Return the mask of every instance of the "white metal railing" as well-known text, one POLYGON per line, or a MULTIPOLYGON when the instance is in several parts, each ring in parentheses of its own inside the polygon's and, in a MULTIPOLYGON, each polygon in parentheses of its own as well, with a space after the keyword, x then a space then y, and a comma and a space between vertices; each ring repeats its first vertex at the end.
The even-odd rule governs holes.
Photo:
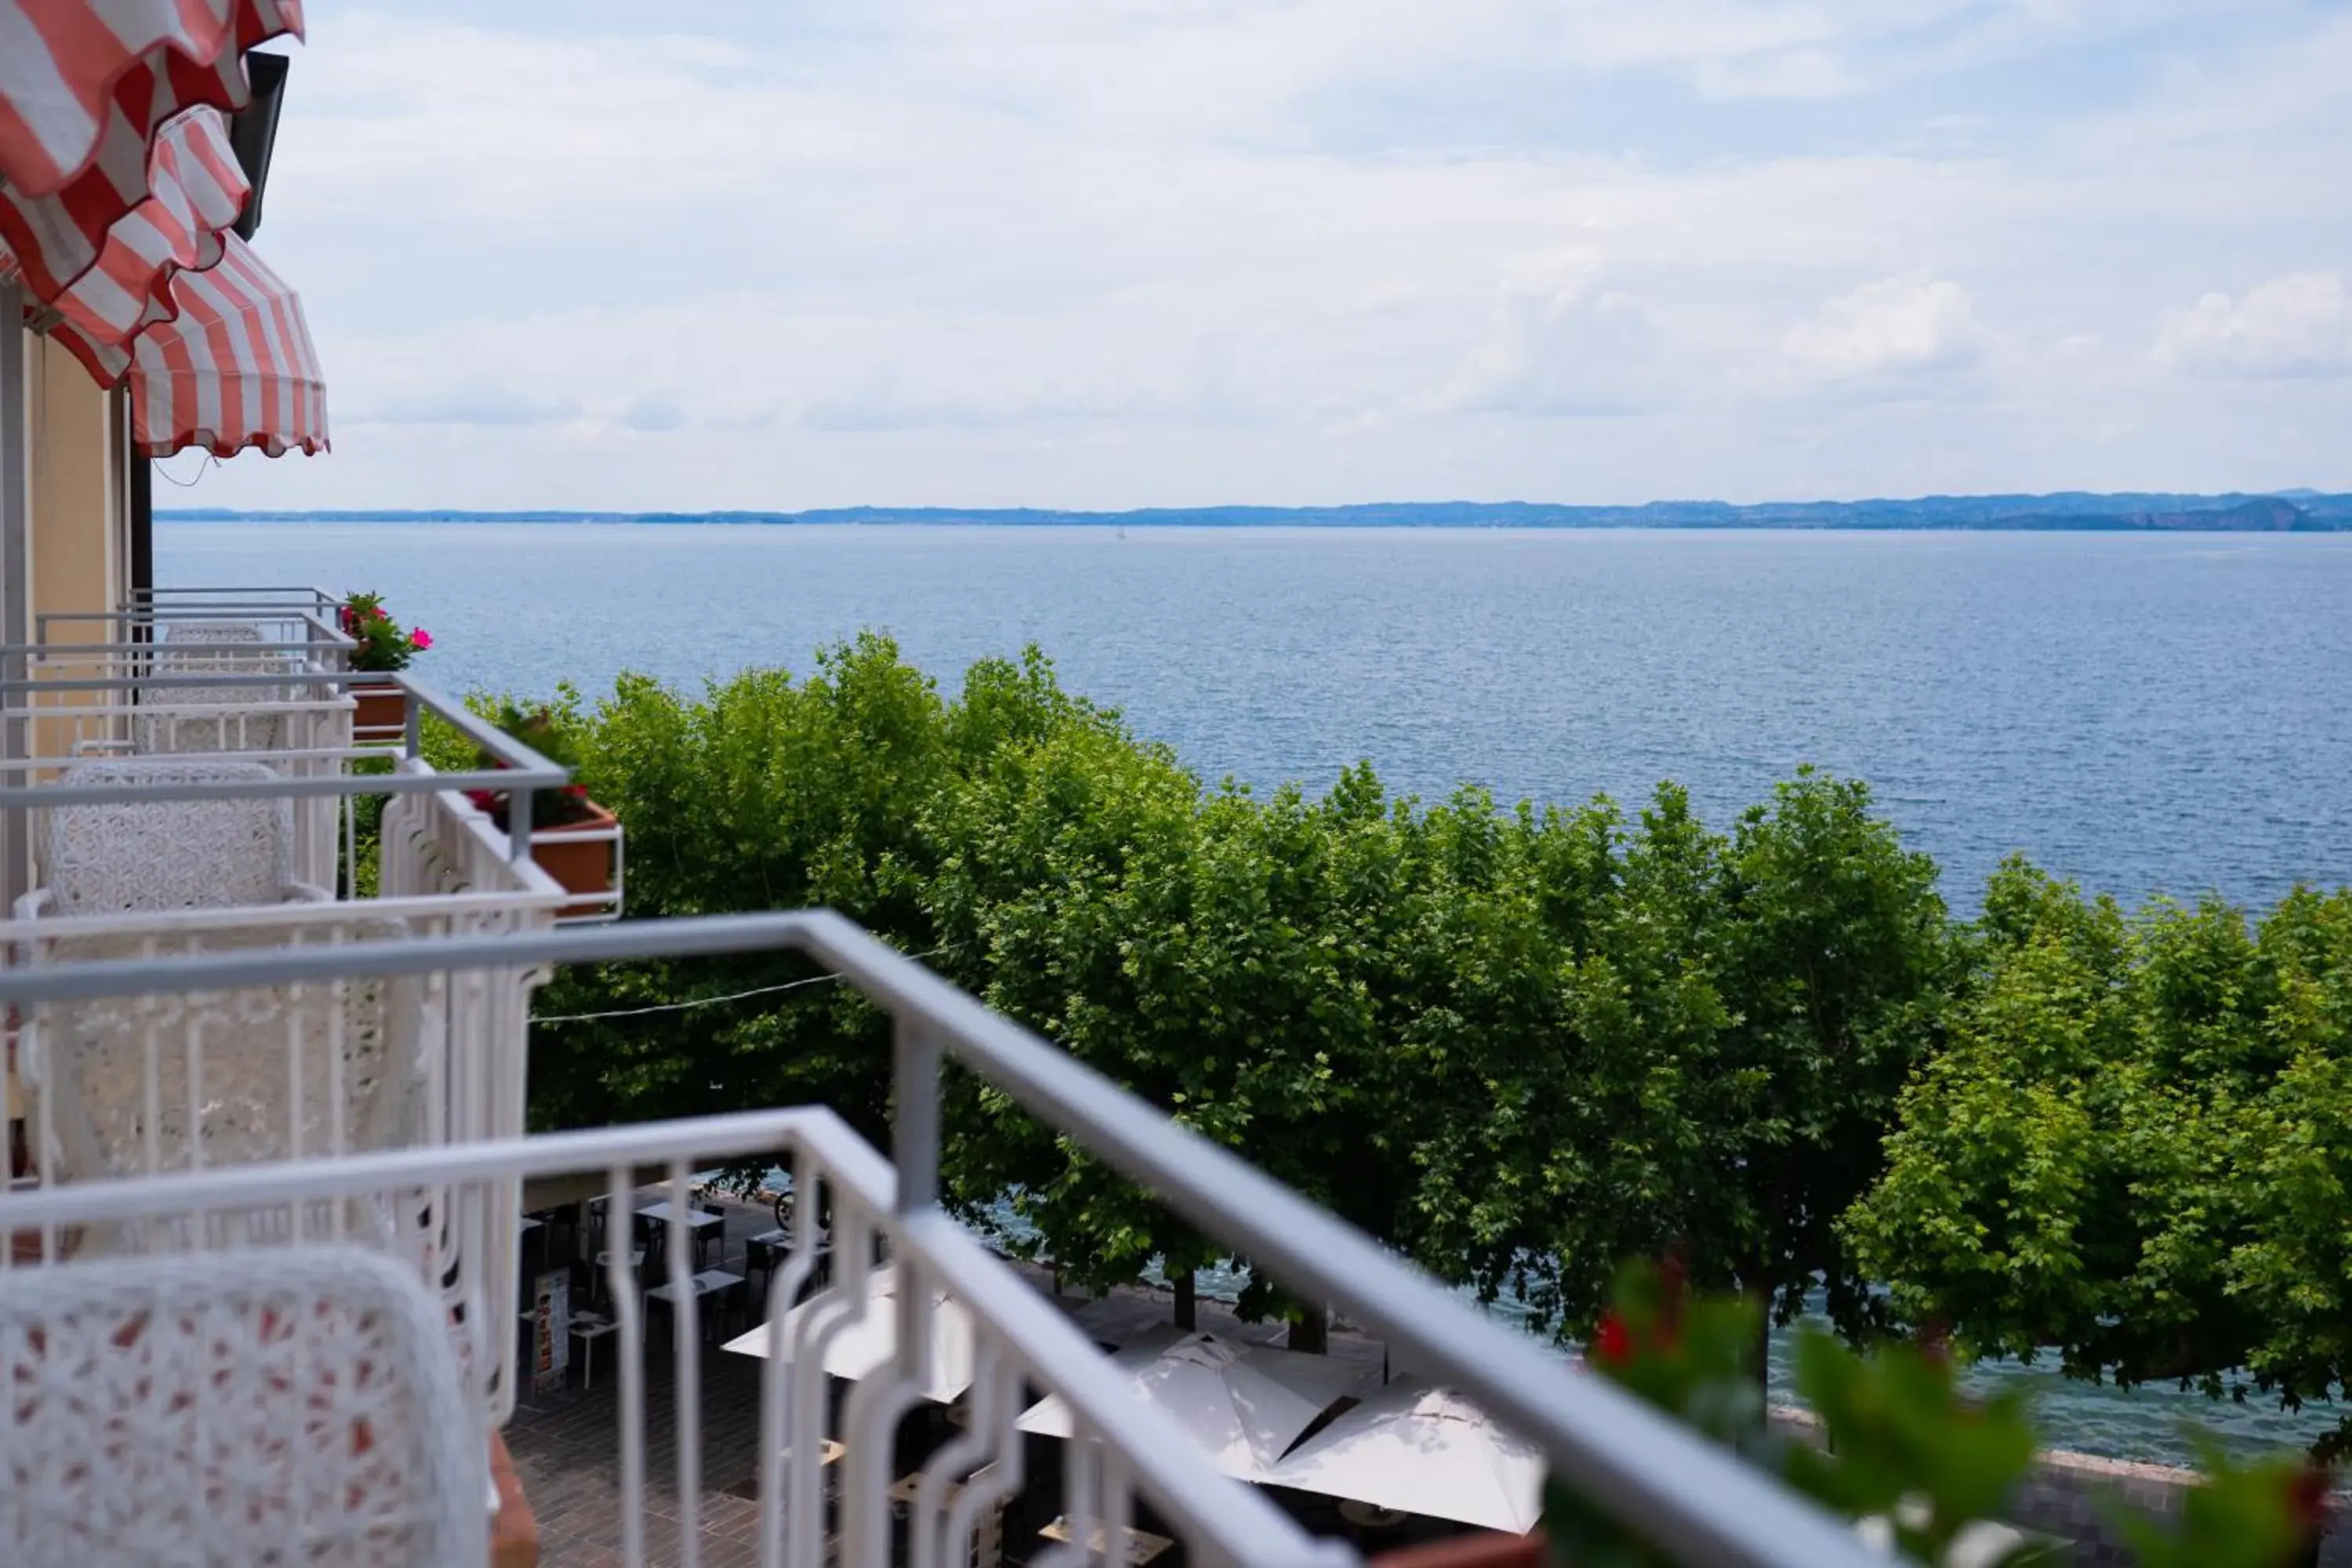
MULTIPOLYGON (((15 863, 37 865, 40 814, 65 806, 108 805, 126 807, 231 799, 283 799, 301 822, 298 879, 352 895, 352 802, 370 796, 449 792, 451 810, 467 810, 467 792, 493 791, 509 800, 507 827, 486 826, 518 865, 533 857, 535 800, 569 781, 565 772, 412 675, 314 668, 230 668, 227 660, 254 658, 254 645, 203 646, 154 663, 154 650, 134 656, 150 661, 137 673, 89 674, 86 650, 0 647, 0 700, 6 756, 0 760, 0 808, 25 843, 15 863), (76 771, 100 759, 259 762, 276 776, 269 782, 76 778, 76 771), (403 718, 389 746, 358 745, 352 736, 350 689, 365 684, 395 692, 403 718), (478 747, 490 766, 438 774, 422 758, 422 728, 429 714, 478 747)), ((618 915, 618 892, 600 901, 602 919, 618 915)))
MULTIPOLYGON (((452 779, 454 789, 498 794, 505 821, 495 827, 517 859, 535 856, 564 879, 572 893, 557 917, 562 924, 617 921, 625 905, 625 833, 610 820, 535 823, 532 807, 549 784, 565 781, 527 748, 510 742, 405 674, 350 668, 355 640, 341 628, 342 599, 317 586, 231 586, 142 589, 117 611, 43 613, 35 644, 0 647, 0 786, 58 782, 63 764, 94 755, 254 754, 291 779, 348 775, 354 763, 401 755, 419 773, 423 721, 430 714, 448 719, 483 749, 498 777, 452 779)), ((332 866, 352 872, 352 802, 364 789, 299 797, 294 806, 301 837, 297 880, 333 889, 332 866)), ((7 902, 26 890, 31 826, 21 813, 0 821, 0 858, 12 867, 7 902)), ((449 796, 450 810, 467 810, 462 792, 449 796)))
POLYGON ((314 585, 280 584, 263 585, 163 585, 135 589, 125 596, 127 611, 164 616, 184 612, 207 613, 257 607, 266 612, 282 607, 314 614, 332 612, 343 604, 342 596, 314 585))
POLYGON ((341 602, 320 589, 156 590, 132 596, 121 608, 94 611, 43 611, 34 618, 34 643, 47 647, 113 643, 150 647, 174 640, 192 641, 214 637, 285 645, 313 645, 321 655, 337 648, 346 653, 355 645, 340 628, 341 602))
MULTIPOLYGON (((354 752, 352 700, 334 678, 346 652, 336 641, 301 637, 266 639, 247 622, 189 621, 174 624, 164 641, 49 644, 0 649, 0 731, 5 733, 9 783, 57 782, 92 759, 225 756, 257 760, 286 778, 329 778, 344 773, 354 752), (191 633, 253 633, 235 639, 191 637, 191 633)), ((332 888, 344 838, 341 804, 332 797, 316 796, 290 808, 299 834, 297 876, 314 886, 332 888)), ((318 625, 325 639, 340 636, 318 625)))
MULTIPOLYGON (((408 1250, 430 1280, 445 1262, 422 1238, 454 1226, 485 1244, 515 1182, 561 1172, 601 1168, 615 1215, 650 1166, 665 1173, 670 1194, 669 1283, 687 1297, 686 1197, 694 1170, 759 1159, 792 1167, 796 1194, 829 1193, 835 1258, 887 1255, 917 1288, 899 1289, 893 1358, 861 1380, 840 1425, 845 1455, 837 1499, 824 1501, 822 1379, 793 1377, 866 1313, 862 1268, 842 1268, 822 1310, 798 1317, 789 1355, 779 1313, 810 1278, 818 1203, 796 1202, 792 1262, 772 1289, 759 1472, 763 1563, 826 1562, 859 1564, 966 1563, 982 1513, 1025 1483, 1010 1428, 1026 1380, 1065 1397, 1081 1436, 1062 1452, 1076 1562, 1092 1539, 1118 1547, 1140 1500, 1203 1562, 1344 1561, 1344 1548, 1308 1542, 1259 1495, 1217 1476, 1109 1372, 1092 1345, 1041 1297, 980 1250, 938 1204, 939 1074, 950 1057, 1301 1296, 1339 1310, 1543 1449, 1552 1473, 1685 1562, 1776 1568, 1855 1568, 1879 1562, 1837 1521, 1605 1382, 1573 1371, 1253 1167, 1181 1127, 836 915, 811 912, 644 922, 522 936, 419 939, 0 972, 0 1000, 30 1020, 68 1004, 288 985, 516 972, 547 964, 797 950, 861 990, 895 1020, 893 1160, 887 1165, 824 1110, 806 1109, 434 1150, 418 1150, 9 1195, 0 1223, 33 1258, 71 1268, 79 1237, 107 1236, 164 1250, 211 1245, 300 1245, 308 1237, 373 1232, 408 1250), (931 1457, 914 1482, 907 1555, 895 1555, 885 1497, 893 1437, 934 1377, 929 1316, 935 1294, 960 1305, 977 1326, 971 1427, 931 1457)), ((624 1562, 646 1561, 646 1373, 635 1278, 619 1263, 611 1277, 624 1322, 619 1445, 624 1562)), ((674 1325, 679 1560, 692 1562, 699 1493, 698 1337, 682 1321, 674 1325)), ((510 1299, 467 1297, 450 1305, 470 1376, 511 1387, 510 1299)))
MULTIPOLYGON (((190 683, 300 689, 342 678, 306 663, 261 671, 184 667, 133 676, 41 675, 0 684, 0 721, 43 742, 0 771, 0 802, 27 886, 0 925, 0 956, 20 971, 223 952, 330 947, 402 937, 508 936, 549 927, 568 900, 562 889, 467 802, 462 786, 497 782, 529 793, 562 783, 564 773, 426 688, 400 686, 411 711, 439 713, 507 766, 442 776, 417 756, 331 745, 234 749, 238 727, 258 712, 324 714, 349 729, 349 702, 188 704, 215 752, 154 745, 160 728, 182 710, 154 698, 190 683), (373 885, 362 888, 354 818, 371 795, 382 804, 373 885)), ((9 1022, 10 1116, 21 1119, 36 1185, 69 1185, 129 1175, 181 1175, 213 1166, 509 1136, 523 1126, 529 999, 538 974, 488 970, 427 983, 354 981, 242 989, 146 1001, 70 1004, 9 1022)), ((447 1237, 450 1258, 510 1289, 512 1215, 488 1237, 447 1237)))
MULTIPOLYGON (((952 1300, 973 1325, 969 1425, 925 1458, 909 1489, 895 1466, 901 1421, 920 1400, 923 1368, 866 1378, 832 1431, 823 1363, 827 1346, 880 1308, 865 1293, 866 1270, 843 1269, 786 1328, 784 1309, 814 1286, 815 1201, 797 1205, 793 1257, 772 1283, 756 1467, 764 1563, 969 1563, 994 1513, 1024 1493, 1052 1489, 1082 1540, 1099 1529, 1119 1542, 1143 1503, 1203 1563, 1340 1564, 1346 1549, 1314 1542, 1271 1503, 1223 1478, 1163 1415, 1143 1405, 1076 1325, 957 1227, 903 1224, 891 1168, 829 1110, 807 1109, 216 1173, 180 1183, 117 1183, 0 1200, 16 1247, 0 1259, 0 1303, 27 1269, 84 1267, 103 1239, 107 1268, 138 1256, 168 1271, 193 1251, 368 1245, 404 1260, 425 1279, 441 1279, 452 1255, 493 1231, 523 1180, 591 1173, 602 1177, 614 1215, 625 1215, 648 1171, 662 1173, 680 1227, 694 1170, 750 1159, 789 1168, 801 1194, 824 1194, 835 1257, 887 1252, 899 1274, 903 1331, 929 1342, 929 1316, 952 1300), (1079 1416, 1058 1478, 1028 1474, 1018 1420, 1032 1387, 1063 1397, 1079 1416), (914 1494, 903 1521, 892 1520, 893 1486, 914 1494)), ((610 1454, 620 1477, 616 1555, 627 1564, 646 1563, 664 1524, 649 1509, 651 1360, 667 1363, 674 1421, 676 1544, 662 1560, 694 1562, 703 1500, 701 1330, 692 1311, 672 1312, 667 1342, 646 1331, 647 1300, 625 1248, 614 1248, 609 1284, 622 1331, 614 1337, 620 1407, 610 1454)), ((469 1384, 509 1382, 518 1355, 514 1296, 486 1279, 441 1290, 451 1330, 448 1353, 469 1384)), ((444 1438, 460 1451, 478 1452, 499 1412, 479 1399, 444 1438)), ((669 1286, 690 1300, 691 1242, 675 1233, 667 1249, 669 1286)))

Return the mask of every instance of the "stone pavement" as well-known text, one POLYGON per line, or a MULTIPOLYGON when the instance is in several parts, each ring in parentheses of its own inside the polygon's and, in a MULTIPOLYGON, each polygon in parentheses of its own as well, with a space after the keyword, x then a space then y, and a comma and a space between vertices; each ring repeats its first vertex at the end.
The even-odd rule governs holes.
MULTIPOLYGON (((621 1563, 622 1517, 619 1483, 619 1342, 617 1334, 571 1346, 573 1370, 564 1389, 541 1394, 523 1389, 505 1434, 516 1469, 540 1527, 541 1568, 595 1568, 621 1563), (593 1359, 593 1384, 583 1388, 580 1363, 583 1352, 593 1359)), ((716 1338, 705 1341, 700 1355, 701 1488, 698 1495, 699 1561, 708 1568, 737 1568, 757 1563, 754 1537, 758 1510, 753 1488, 761 1363, 719 1352, 716 1338)), ((679 1562, 679 1496, 677 1486, 676 1384, 666 1311, 649 1313, 645 1405, 646 1435, 646 1562, 656 1568, 679 1562)), ((703 1264, 744 1275, 745 1241, 775 1225, 768 1205, 721 1200, 710 1204, 726 1216, 721 1237, 703 1264)), ((748 1307, 757 1309, 762 1280, 754 1279, 746 1293, 748 1307)), ((665 1194, 650 1189, 639 1194, 646 1202, 665 1194)), ((575 1269, 574 1309, 583 1304, 575 1269)), ((727 1334, 741 1325, 730 1321, 720 1326, 727 1334)))
MULTIPOLYGON (((604 1376, 610 1341, 600 1343, 599 1382, 588 1392, 574 1384, 560 1395, 530 1397, 520 1403, 506 1434, 515 1467, 540 1527, 541 1568, 599 1568, 622 1562, 618 1474, 618 1378, 604 1376)), ((701 1384, 700 1562, 709 1568, 747 1568, 757 1562, 754 1536, 758 1512, 751 1488, 756 1445, 761 1363, 747 1357, 706 1353, 701 1384)), ((646 1563, 658 1568, 679 1561, 673 1379, 663 1357, 648 1356, 647 1394, 646 1563)))

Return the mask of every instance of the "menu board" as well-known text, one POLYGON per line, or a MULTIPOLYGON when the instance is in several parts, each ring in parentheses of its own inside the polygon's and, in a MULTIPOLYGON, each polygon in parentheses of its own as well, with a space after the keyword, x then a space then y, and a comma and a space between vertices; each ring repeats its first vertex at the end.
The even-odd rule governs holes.
POLYGON ((542 1393, 562 1389, 566 1378, 570 1336, 568 1293, 569 1268, 551 1271, 538 1276, 534 1289, 532 1392, 542 1393))

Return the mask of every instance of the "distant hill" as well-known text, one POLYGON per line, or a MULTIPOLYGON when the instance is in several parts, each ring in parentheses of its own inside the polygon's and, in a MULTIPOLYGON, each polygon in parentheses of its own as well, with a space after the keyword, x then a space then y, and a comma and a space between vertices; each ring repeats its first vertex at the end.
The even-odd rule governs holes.
POLYGON ((1707 528, 1819 530, 1982 530, 2263 532, 2352 531, 2352 495, 2298 490, 2273 494, 2063 493, 1736 505, 1720 501, 1673 500, 1619 507, 1516 502, 1403 502, 1301 508, 1235 506, 1114 511, 860 507, 797 511, 609 512, 562 510, 235 510, 221 509, 158 509, 158 520, 315 522, 577 522, 1051 526, 1572 528, 1707 528))

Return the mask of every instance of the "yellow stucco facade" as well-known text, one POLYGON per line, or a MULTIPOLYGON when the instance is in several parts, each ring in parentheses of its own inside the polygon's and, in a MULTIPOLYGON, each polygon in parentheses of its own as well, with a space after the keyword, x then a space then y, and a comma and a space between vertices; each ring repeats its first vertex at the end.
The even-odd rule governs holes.
MULTIPOLYGON (((28 634, 51 642, 107 641, 114 635, 104 620, 53 621, 44 627, 43 617, 110 611, 121 605, 130 570, 129 430, 121 394, 102 390, 72 355, 45 337, 27 331, 24 338, 24 448, 26 459, 27 521, 23 583, 0 584, 0 592, 21 595, 28 634)), ((11 1050, 5 1078, 7 1116, 13 1120, 24 1113, 11 1050)))
MULTIPOLYGON (((26 344, 30 520, 30 605, 36 627, 42 615, 102 612, 117 608, 123 598, 129 558, 127 435, 119 395, 100 388, 69 353, 45 337, 35 336, 26 344)), ((107 640, 102 623, 58 623, 48 641, 107 640)))

